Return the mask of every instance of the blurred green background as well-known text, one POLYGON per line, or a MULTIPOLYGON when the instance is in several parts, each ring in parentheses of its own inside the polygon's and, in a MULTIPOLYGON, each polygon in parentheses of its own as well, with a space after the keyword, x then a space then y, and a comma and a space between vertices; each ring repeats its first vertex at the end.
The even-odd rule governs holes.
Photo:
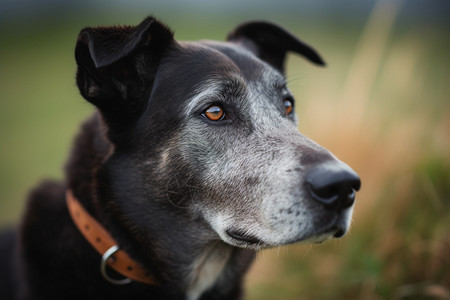
POLYGON ((80 123, 93 112, 93 108, 79 96, 75 83, 74 45, 80 29, 87 26, 137 24, 149 13, 168 23, 179 40, 222 39, 240 22, 252 19, 264 19, 279 23, 316 48, 328 63, 327 68, 318 68, 295 56, 289 56, 287 74, 290 87, 296 97, 301 131, 329 149, 356 170, 362 177, 362 190, 358 194, 352 229, 345 238, 320 245, 295 245, 261 252, 247 279, 247 299, 450 299, 450 12, 450 2, 443 0, 366 0, 240 1, 234 0, 217 2, 204 0, 150 1, 61 1, 1 0, 0 7, 0 228, 18 223, 29 190, 45 178, 63 178, 63 166, 80 123))

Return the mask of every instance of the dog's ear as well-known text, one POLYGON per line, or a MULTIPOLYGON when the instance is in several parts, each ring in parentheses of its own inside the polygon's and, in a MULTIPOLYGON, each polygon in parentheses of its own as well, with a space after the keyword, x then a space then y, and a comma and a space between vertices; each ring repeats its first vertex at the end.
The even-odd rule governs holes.
POLYGON ((268 63, 282 73, 284 73, 284 63, 286 54, 289 50, 304 56, 312 62, 319 65, 325 65, 325 63, 317 52, 310 46, 306 44, 284 29, 274 24, 263 21, 253 22, 245 23, 237 27, 234 31, 229 34, 227 39, 228 41, 237 43, 246 48, 252 52, 261 59, 268 63))
POLYGON ((83 97, 99 108, 110 129, 126 128, 132 121, 137 119, 145 105, 145 98, 151 91, 155 74, 162 57, 174 40, 172 32, 164 25, 150 17, 137 26, 109 27, 85 28, 80 32, 75 51, 75 56, 78 67, 77 74, 77 83, 83 97))

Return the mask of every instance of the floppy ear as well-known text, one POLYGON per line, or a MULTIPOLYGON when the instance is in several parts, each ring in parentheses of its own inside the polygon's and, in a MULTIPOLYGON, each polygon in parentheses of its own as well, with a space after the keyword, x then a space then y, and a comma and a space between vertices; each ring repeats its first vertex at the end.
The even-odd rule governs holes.
POLYGON ((95 105, 99 109, 111 130, 123 130, 137 119, 145 106, 146 99, 151 91, 155 74, 161 58, 173 41, 173 33, 164 25, 153 18, 149 17, 137 26, 109 27, 85 28, 80 32, 75 51, 75 56, 78 67, 77 74, 77 84, 83 97, 95 105))
POLYGON ((251 51, 258 57, 271 65, 282 73, 284 73, 284 64, 286 53, 291 51, 302 55, 312 62, 319 65, 325 65, 325 63, 317 52, 311 47, 303 42, 287 31, 277 25, 268 22, 259 21, 246 23, 239 26, 232 32, 228 36, 226 40, 240 44, 244 47, 251 51))

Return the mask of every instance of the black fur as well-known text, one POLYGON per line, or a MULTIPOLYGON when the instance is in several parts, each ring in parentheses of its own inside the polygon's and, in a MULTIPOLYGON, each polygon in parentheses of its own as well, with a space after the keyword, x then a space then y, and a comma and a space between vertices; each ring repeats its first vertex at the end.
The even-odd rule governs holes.
MULTIPOLYGON (((148 18, 136 27, 87 28, 81 31, 76 47, 75 55, 78 67, 77 82, 82 96, 98 108, 98 112, 84 124, 74 144, 72 153, 66 167, 66 179, 65 183, 45 182, 31 193, 18 234, 13 230, 1 235, 0 243, 0 296, 2 300, 13 299, 184 299, 193 262, 211 242, 223 243, 202 217, 195 209, 193 201, 206 189, 198 179, 202 173, 201 162, 191 162, 187 168, 181 162, 186 159, 175 147, 170 148, 171 139, 183 123, 183 104, 178 101, 194 96, 197 85, 214 76, 226 77, 228 65, 216 66, 224 59, 216 59, 214 52, 229 51, 218 46, 203 56, 201 49, 178 45, 169 29, 153 18, 148 18), (83 238, 70 219, 65 202, 66 189, 71 189, 87 210, 114 236, 121 248, 151 272, 161 284, 155 287, 134 282, 126 286, 115 286, 105 281, 98 270, 100 256, 83 238), (159 169, 161 152, 169 148, 172 157, 164 171, 159 169)), ((229 36, 230 41, 239 42, 281 72, 286 51, 294 51, 319 64, 323 62, 312 49, 278 27, 265 23, 257 23, 239 28, 229 36), (269 33, 269 40, 263 40, 264 31, 269 33)), ((239 299, 242 295, 242 278, 253 259, 256 252, 223 244, 231 249, 232 254, 223 271, 212 288, 204 292, 200 299, 239 299)), ((240 94, 239 89, 230 89, 227 93, 240 94)), ((251 125, 241 127, 251 131, 251 125)))

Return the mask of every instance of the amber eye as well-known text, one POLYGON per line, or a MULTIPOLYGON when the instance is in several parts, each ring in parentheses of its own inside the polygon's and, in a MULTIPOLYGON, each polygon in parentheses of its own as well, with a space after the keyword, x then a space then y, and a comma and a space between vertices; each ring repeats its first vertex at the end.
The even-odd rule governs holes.
POLYGON ((225 115, 223 108, 217 105, 212 105, 205 111, 204 116, 206 116, 209 120, 214 121, 219 121, 223 119, 224 119, 225 115))
POLYGON ((289 115, 293 110, 293 101, 288 99, 285 99, 287 100, 283 100, 285 101, 283 102, 286 114, 289 115))

